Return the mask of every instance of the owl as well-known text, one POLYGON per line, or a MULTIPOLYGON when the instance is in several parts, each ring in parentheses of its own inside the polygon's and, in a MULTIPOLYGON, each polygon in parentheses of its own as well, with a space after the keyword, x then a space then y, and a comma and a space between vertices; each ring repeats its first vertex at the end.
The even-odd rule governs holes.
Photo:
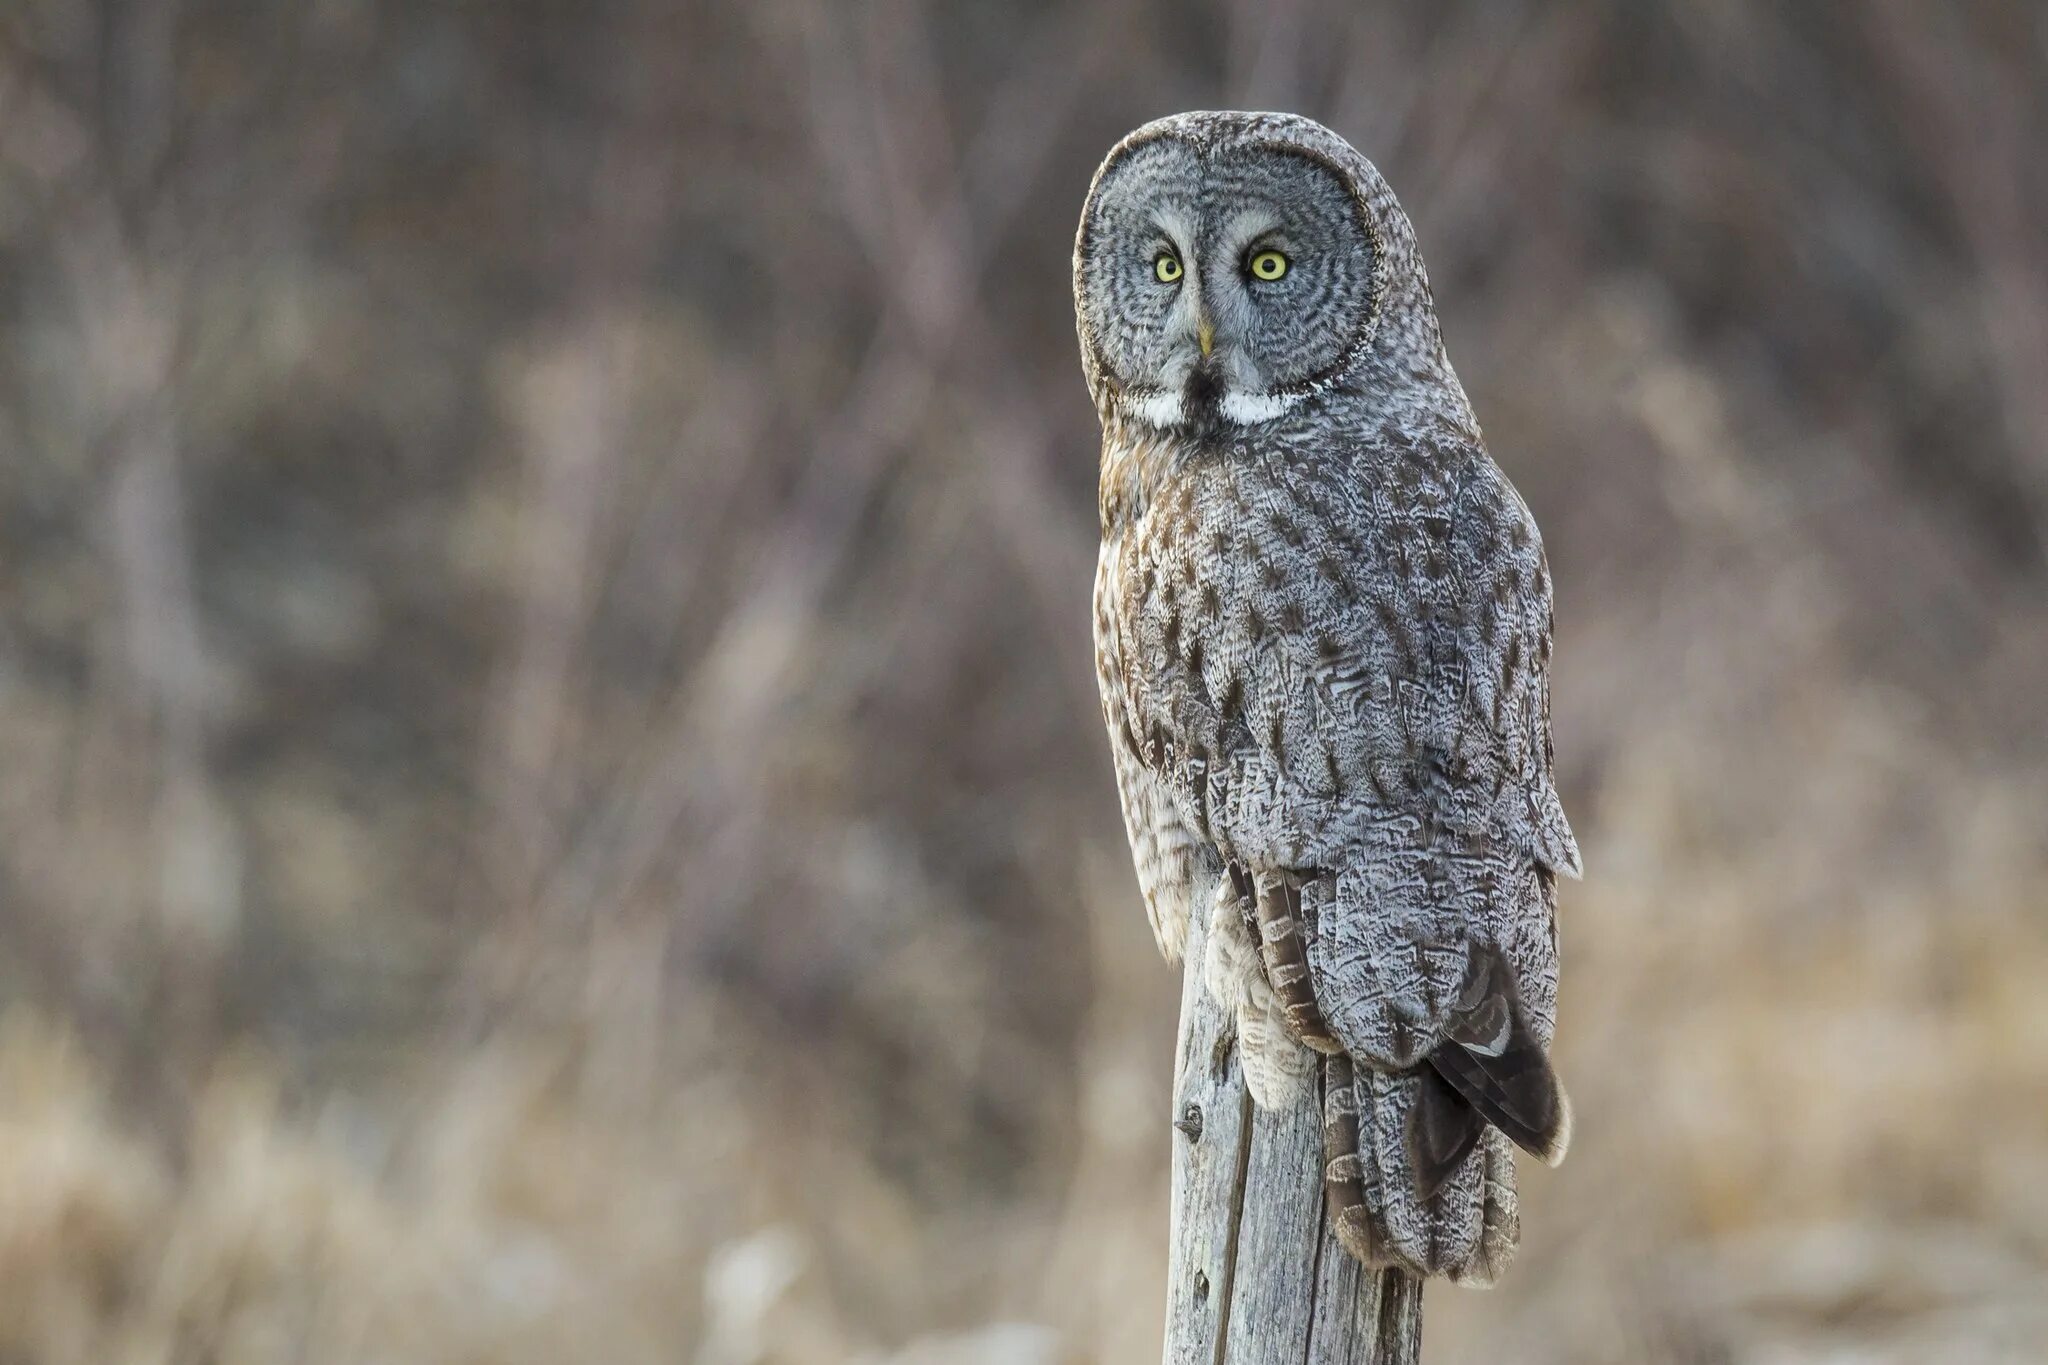
POLYGON ((1505 1267, 1519 1235, 1512 1146, 1555 1165, 1571 1136, 1570 1105, 1549 1060, 1558 984, 1555 879, 1580 875, 1580 856, 1555 789, 1550 728, 1551 587, 1532 514, 1492 459, 1446 353, 1411 224, 1375 167, 1328 128, 1295 115, 1195 112, 1144 125, 1113 148, 1092 180, 1077 236, 1073 276, 1082 365, 1103 426, 1094 619, 1098 680, 1128 836, 1151 927, 1168 961, 1179 960, 1193 915, 1207 915, 1203 981, 1234 1018, 1243 1074, 1256 1104, 1284 1108, 1320 1088, 1330 1221, 1344 1247, 1364 1263, 1485 1285, 1505 1267))

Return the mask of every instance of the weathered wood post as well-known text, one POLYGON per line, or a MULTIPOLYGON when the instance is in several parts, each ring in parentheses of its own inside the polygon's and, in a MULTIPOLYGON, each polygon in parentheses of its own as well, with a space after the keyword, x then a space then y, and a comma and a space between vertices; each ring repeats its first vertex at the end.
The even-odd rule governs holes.
POLYGON ((1313 1095, 1285 1113, 1255 1112, 1242 1080, 1228 1020, 1201 983, 1206 916, 1191 916, 1176 1055, 1165 1365, 1417 1365, 1420 1349, 1422 1284, 1402 1271, 1368 1272, 1342 1250, 1326 1226, 1321 1184, 1320 1095, 1313 1095))

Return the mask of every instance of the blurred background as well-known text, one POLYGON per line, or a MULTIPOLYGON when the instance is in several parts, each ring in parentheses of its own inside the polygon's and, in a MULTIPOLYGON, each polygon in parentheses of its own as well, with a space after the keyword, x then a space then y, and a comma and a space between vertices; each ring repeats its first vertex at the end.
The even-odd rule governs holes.
POLYGON ((2024 0, 1507 4, 604 0, 592 4, 371 0, 10 0, 0 8, 0 1283, 0 1360, 12 1365, 327 1362, 1070 1365, 1155 1359, 1163 1303, 1168 1089, 1177 983, 1149 942, 1117 813, 1088 654, 1097 434, 1074 349, 1067 259, 1088 175, 1129 127, 1184 107, 1286 107, 1327 121, 1379 163, 1417 221, 1447 336, 1495 452, 1543 523, 1557 582, 1556 748, 1589 875, 1563 894, 1562 1066, 1580 1110, 1572 1161, 1524 1173, 1524 1253, 1500 1289, 1429 1294, 1431 1362, 1963 1362, 2048 1360, 2048 42, 2048 10, 2024 0))

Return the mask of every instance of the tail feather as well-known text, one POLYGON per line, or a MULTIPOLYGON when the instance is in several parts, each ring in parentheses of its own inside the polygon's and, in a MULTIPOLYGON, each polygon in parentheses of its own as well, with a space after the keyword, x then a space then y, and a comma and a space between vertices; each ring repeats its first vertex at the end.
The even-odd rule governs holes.
POLYGON ((1342 1050, 1325 1023, 1315 998, 1303 929, 1302 898, 1299 877, 1316 874, 1270 873, 1255 879, 1240 863, 1230 862, 1229 871, 1236 893, 1256 926, 1266 976, 1277 998, 1290 1033, 1305 1046, 1326 1054, 1342 1050))
POLYGON ((1478 1143, 1485 1126, 1479 1112, 1433 1069, 1420 1073, 1415 1104, 1405 1124, 1409 1160, 1415 1175, 1417 1194, 1425 1202, 1432 1198, 1478 1143))
POLYGON ((1449 1272, 1450 1279, 1464 1287, 1489 1288, 1507 1268, 1518 1245, 1520 1229, 1518 1198, 1515 1184, 1513 1145, 1499 1129, 1485 1128, 1480 1147, 1483 1176, 1482 1207, 1482 1227, 1475 1255, 1463 1266, 1449 1272))
POLYGON ((1289 1108, 1314 1082, 1313 1056, 1297 1043, 1281 1001, 1268 980, 1253 927, 1251 907, 1238 897, 1233 879, 1220 878, 1207 932, 1203 969, 1205 985, 1212 996, 1231 1016, 1235 1025, 1240 1063, 1248 1091, 1262 1110, 1289 1108))
POLYGON ((1571 1112, 1568 1099, 1518 995, 1511 971, 1495 948, 1474 950, 1465 985, 1448 1019, 1444 1041, 1429 1054, 1430 1067, 1489 1122, 1548 1165, 1557 1166, 1567 1152, 1571 1131, 1571 1112))
POLYGON ((1395 1073, 1355 1065, 1347 1056, 1325 1058, 1325 1195, 1333 1233, 1349 1253, 1370 1267, 1398 1266, 1420 1275, 1447 1275, 1464 1283, 1489 1284, 1511 1257, 1519 1227, 1513 1215, 1513 1168, 1504 1139, 1486 1132, 1469 1105, 1425 1068, 1395 1073), (1428 1181, 1415 1153, 1422 1146, 1433 1163, 1428 1181))
POLYGON ((1324 1068, 1323 1136, 1325 1163, 1324 1191, 1329 1221, 1339 1244, 1364 1265, 1376 1266, 1390 1263, 1377 1249, 1366 1202, 1360 1140, 1360 1114, 1350 1057, 1340 1053, 1326 1057, 1324 1068))

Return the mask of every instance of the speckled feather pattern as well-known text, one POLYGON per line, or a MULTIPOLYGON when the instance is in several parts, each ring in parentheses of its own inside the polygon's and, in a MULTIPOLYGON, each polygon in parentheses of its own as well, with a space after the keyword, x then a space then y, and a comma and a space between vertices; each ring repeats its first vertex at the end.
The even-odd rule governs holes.
POLYGON ((1100 555, 1093 603, 1099 686, 1138 879, 1160 948, 1177 959, 1190 913, 1210 914, 1208 988, 1237 1014, 1246 1081, 1262 1105, 1291 1103, 1314 1079, 1315 1051, 1332 1054, 1324 1084, 1332 1209, 1355 1255, 1475 1283, 1490 1282, 1510 1257, 1518 1231, 1510 1144, 1491 1124, 1427 1198, 1410 1166, 1412 1113, 1424 1087, 1444 1085, 1426 1061, 1448 1038, 1488 1060, 1483 1007, 1510 1010, 1547 1050, 1556 1011, 1555 877, 1578 875, 1579 856, 1553 785, 1549 716, 1551 592, 1541 541, 1528 510, 1492 460, 1441 343, 1426 277, 1408 221, 1376 169, 1329 130, 1289 115, 1190 114, 1146 126, 1109 155, 1085 210, 1074 267, 1084 366, 1103 424, 1100 555), (1145 244, 1120 242, 1154 199, 1171 199, 1176 222, 1286 219, 1292 184, 1305 176, 1318 239, 1297 250, 1352 258, 1288 306, 1316 309, 1309 326, 1244 325, 1221 382, 1268 386, 1285 406, 1266 420, 1156 422, 1156 393, 1187 381, 1142 307, 1092 297, 1145 244), (1355 201, 1357 220, 1330 239, 1322 180, 1334 176, 1355 201), (1495 954, 1511 979, 1481 1000, 1495 954), (1126 185, 1114 170, 1137 151, 1144 174, 1126 185), (1225 191, 1200 182, 1210 164, 1231 167, 1225 191))

